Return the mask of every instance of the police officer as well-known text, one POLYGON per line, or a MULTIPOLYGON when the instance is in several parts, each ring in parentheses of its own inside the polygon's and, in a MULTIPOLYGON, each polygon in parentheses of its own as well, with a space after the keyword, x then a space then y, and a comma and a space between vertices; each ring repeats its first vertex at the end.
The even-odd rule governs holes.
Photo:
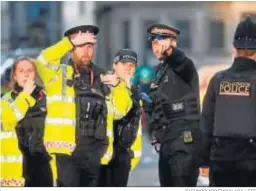
POLYGON ((233 52, 235 56, 232 66, 226 70, 216 73, 212 78, 209 84, 204 100, 203 105, 201 125, 204 140, 202 156, 204 157, 204 165, 210 166, 210 186, 244 187, 256 186, 255 178, 256 174, 256 133, 255 118, 256 112, 255 107, 256 67, 256 25, 248 15, 245 20, 241 21, 238 25, 235 32, 233 43, 233 52))
MULTIPOLYGON (((43 144, 43 136, 46 113, 46 97, 41 87, 35 84, 36 70, 34 61, 31 58, 23 57, 18 59, 14 62, 11 79, 14 83, 14 87, 12 91, 6 93, 2 99, 2 119, 3 129, 11 135, 16 128, 18 140, 18 145, 23 157, 23 176, 25 179, 25 187, 48 187, 53 186, 53 180, 52 173, 49 161, 51 159, 43 144)), ((18 164, 19 160, 14 162, 17 164, 13 164, 13 169, 9 165, 9 174, 13 173, 12 171, 17 172, 19 168, 18 164)), ((16 153, 15 155, 8 156, 4 157, 7 159, 13 156, 17 156, 17 153, 14 146, 8 145, 11 153, 16 153)), ((14 179, 17 177, 13 177, 13 179, 6 180, 6 181, 19 183, 22 180, 14 179)), ((1 167, 5 168, 6 164, 1 167)), ((5 177, 5 172, 2 176, 5 177)))
POLYGON ((128 183, 129 176, 130 170, 134 169, 139 162, 141 155, 141 149, 142 145, 141 134, 142 128, 141 130, 140 120, 141 114, 140 99, 139 94, 136 88, 132 86, 131 82, 131 78, 135 71, 137 64, 137 55, 134 51, 127 49, 121 49, 116 53, 113 68, 114 73, 123 81, 125 81, 127 88, 131 89, 133 105, 131 109, 126 116, 119 120, 114 120, 114 141, 113 145, 114 149, 114 153, 112 159, 109 164, 101 167, 101 173, 100 177, 99 186, 122 187, 126 187, 128 183))
POLYGON ((96 37, 99 31, 98 27, 91 25, 83 25, 72 28, 65 32, 65 37, 54 45, 44 50, 37 59, 37 69, 46 88, 49 115, 47 117, 47 122, 45 136, 45 144, 49 153, 56 157, 57 171, 57 186, 97 186, 100 168, 100 164, 107 164, 112 157, 113 149, 113 119, 120 119, 128 112, 132 104, 129 91, 126 87, 124 83, 120 82, 116 75, 112 74, 104 75, 104 71, 97 66, 92 61, 96 37), (68 64, 60 64, 60 59, 69 52, 71 52, 71 58, 68 64))
POLYGON ((143 107, 149 121, 149 126, 150 132, 156 139, 154 143, 160 143, 159 157, 159 177, 161 186, 196 186, 198 174, 197 153, 198 152, 197 145, 198 145, 200 108, 199 101, 199 85, 197 72, 192 60, 187 57, 180 49, 176 48, 178 35, 181 32, 177 29, 161 24, 157 24, 148 28, 149 39, 152 43, 153 53, 160 62, 155 69, 154 78, 150 86, 149 97, 151 101, 143 101, 143 107))

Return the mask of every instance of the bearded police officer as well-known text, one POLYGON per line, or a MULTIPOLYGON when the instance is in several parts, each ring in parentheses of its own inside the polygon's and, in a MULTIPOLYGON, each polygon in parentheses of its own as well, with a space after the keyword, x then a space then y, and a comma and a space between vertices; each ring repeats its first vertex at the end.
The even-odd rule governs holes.
POLYGON ((197 150, 198 139, 200 110, 199 101, 199 85, 197 72, 192 60, 187 57, 180 49, 176 48, 178 36, 180 32, 178 29, 160 24, 151 26, 148 30, 149 39, 152 43, 153 52, 158 60, 160 61, 155 70, 154 80, 151 84, 149 95, 152 102, 143 101, 143 107, 149 121, 149 126, 150 132, 153 132, 157 143, 160 143, 159 157, 159 177, 161 186, 196 186, 198 174, 197 154, 197 150))
POLYGON ((238 25, 235 32, 233 44, 233 51, 235 58, 232 66, 228 69, 217 73, 210 81, 203 104, 201 126, 204 137, 203 151, 204 163, 210 166, 210 186, 216 186, 241 187, 256 186, 255 176, 256 178, 256 123, 255 119, 256 113, 255 105, 256 97, 256 25, 248 15, 245 20, 241 21, 238 25))
MULTIPOLYGON (((99 31, 98 27, 90 25, 85 25, 72 28, 65 32, 64 38, 54 45, 42 51, 41 55, 37 59, 37 68, 46 88, 48 109, 48 115, 46 121, 45 139, 44 139, 47 150, 56 159, 57 171, 57 186, 97 186, 100 168, 100 164, 108 164, 112 157, 113 151, 113 120, 123 118, 132 106, 132 101, 130 98, 130 92, 126 87, 124 83, 120 82, 117 76, 113 74, 103 75, 104 71, 95 65, 92 61, 96 40, 96 36, 99 31), (60 64, 60 59, 71 51, 71 58, 68 64, 60 64)), ((56 169, 53 164, 51 168, 56 169)))
POLYGON ((126 116, 119 120, 114 120, 114 152, 113 157, 109 164, 102 166, 100 177, 99 186, 121 187, 125 187, 128 183, 129 175, 130 171, 134 169, 139 162, 141 155, 142 143, 140 119, 141 115, 140 98, 138 92, 136 88, 132 86, 131 81, 132 76, 134 75, 137 64, 137 55, 134 51, 127 49, 121 49, 116 53, 113 67, 113 71, 120 79, 126 83, 127 88, 131 89, 133 105, 131 109, 126 116))

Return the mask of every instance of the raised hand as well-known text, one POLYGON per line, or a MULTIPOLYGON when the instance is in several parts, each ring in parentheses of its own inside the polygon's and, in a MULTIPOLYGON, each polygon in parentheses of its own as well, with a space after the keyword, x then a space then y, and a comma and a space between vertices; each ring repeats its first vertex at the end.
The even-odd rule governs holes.
POLYGON ((30 79, 27 79, 24 85, 23 92, 25 92, 29 94, 33 94, 32 93, 36 87, 35 83, 36 82, 30 79))
POLYGON ((88 33, 90 32, 82 33, 80 30, 77 34, 71 35, 70 39, 71 43, 75 46, 78 46, 82 45, 86 43, 90 43, 95 44, 97 41, 95 35, 92 33, 88 33))
POLYGON ((115 86, 119 83, 120 80, 116 74, 105 74, 107 75, 102 75, 101 77, 101 81, 105 84, 115 86))

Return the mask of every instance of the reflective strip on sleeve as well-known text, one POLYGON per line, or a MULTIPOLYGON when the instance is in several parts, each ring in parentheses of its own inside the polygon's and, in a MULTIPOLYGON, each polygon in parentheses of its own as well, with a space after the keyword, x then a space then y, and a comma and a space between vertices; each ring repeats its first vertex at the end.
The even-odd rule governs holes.
POLYGON ((119 112, 115 106, 112 106, 112 108, 113 114, 119 118, 121 118, 125 116, 123 115, 119 112))
POLYGON ((45 122, 46 124, 61 125, 70 125, 74 126, 76 125, 76 121, 72 119, 68 118, 53 118, 47 117, 45 122))
POLYGON ((14 114, 18 120, 19 122, 23 117, 24 119, 25 114, 24 116, 22 113, 18 108, 13 99, 12 99, 8 97, 9 98, 3 97, 3 100, 7 101, 10 105, 13 110, 14 114))
POLYGON ((57 101, 67 102, 74 103, 75 100, 74 97, 70 96, 66 96, 64 97, 61 95, 55 95, 47 97, 47 103, 51 103, 57 101))
POLYGON ((140 123, 139 126, 137 133, 137 136, 142 136, 142 129, 140 123))
POLYGON ((110 159, 112 158, 113 154, 112 152, 106 152, 103 157, 103 158, 110 159))
POLYGON ((140 151, 134 151, 134 157, 141 157, 142 156, 142 152, 140 151))
POLYGON ((1 162, 10 163, 18 162, 22 163, 22 156, 17 156, 5 155, 1 155, 1 162))
POLYGON ((109 137, 113 137, 113 130, 108 130, 107 133, 108 138, 109 137))
POLYGON ((41 64, 50 69, 55 71, 58 70, 59 66, 58 64, 49 64, 45 58, 42 53, 38 56, 37 60, 41 63, 41 64))
POLYGON ((17 138, 15 137, 17 137, 15 132, 11 131, 0 131, 0 139, 17 138))
POLYGON ((13 178, 1 178, 1 187, 9 187, 7 186, 16 187, 23 187, 25 182, 24 180, 20 180, 13 178))
POLYGON ((113 114, 113 111, 112 106, 108 105, 107 106, 108 114, 113 114))

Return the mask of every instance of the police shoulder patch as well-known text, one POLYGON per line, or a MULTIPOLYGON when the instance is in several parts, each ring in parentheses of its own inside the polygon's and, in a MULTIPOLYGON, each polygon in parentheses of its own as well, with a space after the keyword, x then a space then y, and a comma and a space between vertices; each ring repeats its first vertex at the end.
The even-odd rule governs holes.
POLYGON ((219 85, 219 95, 223 95, 240 96, 250 96, 251 94, 251 84, 250 82, 240 81, 221 81, 219 85))

